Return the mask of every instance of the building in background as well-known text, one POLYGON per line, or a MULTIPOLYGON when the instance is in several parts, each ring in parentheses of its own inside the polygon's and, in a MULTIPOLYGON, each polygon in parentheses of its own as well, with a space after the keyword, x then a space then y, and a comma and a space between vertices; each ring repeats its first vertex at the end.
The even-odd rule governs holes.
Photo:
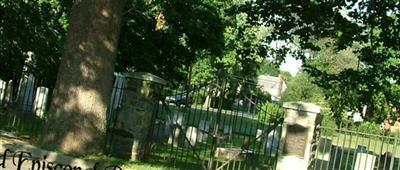
POLYGON ((287 88, 286 84, 281 75, 277 76, 279 77, 264 75, 262 75, 257 78, 257 85, 260 87, 261 91, 262 91, 271 95, 271 100, 274 102, 279 102, 281 98, 283 93, 286 89, 287 88))

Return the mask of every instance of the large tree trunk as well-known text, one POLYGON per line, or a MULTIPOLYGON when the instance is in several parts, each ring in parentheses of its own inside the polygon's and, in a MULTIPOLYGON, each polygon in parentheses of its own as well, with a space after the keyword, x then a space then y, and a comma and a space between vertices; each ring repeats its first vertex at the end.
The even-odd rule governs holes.
POLYGON ((56 149, 67 153, 80 155, 98 152, 102 152, 105 144, 106 122, 106 113, 111 91, 112 85, 114 65, 120 28, 120 22, 122 17, 124 4, 123 0, 76 0, 73 6, 68 34, 64 47, 64 52, 61 61, 54 93, 49 112, 49 118, 41 144, 49 149, 56 149))

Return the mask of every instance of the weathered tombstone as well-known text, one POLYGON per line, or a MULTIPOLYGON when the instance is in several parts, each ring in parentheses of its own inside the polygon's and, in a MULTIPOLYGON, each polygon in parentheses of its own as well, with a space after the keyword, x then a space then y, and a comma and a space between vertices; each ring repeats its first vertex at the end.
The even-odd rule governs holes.
POLYGON ((12 85, 13 81, 11 80, 9 80, 7 84, 7 87, 5 93, 3 104, 3 106, 4 104, 7 108, 8 106, 12 101, 13 86, 12 85))
POLYGON ((172 144, 174 148, 175 147, 178 147, 179 142, 179 138, 181 130, 181 129, 175 126, 172 129, 172 131, 168 140, 168 144, 172 144))
POLYGON ((315 169, 327 169, 329 165, 330 157, 331 154, 332 140, 327 138, 321 137, 319 140, 319 141, 316 152, 315 161, 315 169))
POLYGON ((312 143, 314 140, 314 131, 316 127, 320 122, 321 115, 319 114, 321 109, 320 107, 314 104, 301 102, 289 102, 283 104, 283 107, 287 109, 287 111, 282 128, 282 136, 280 142, 280 152, 278 160, 277 169, 282 170, 291 169, 304 170, 308 169, 309 162, 311 157, 312 149, 312 143))
POLYGON ((266 135, 265 148, 265 154, 271 156, 275 156, 277 154, 279 145, 279 140, 281 136, 282 126, 277 126, 276 128, 269 132, 267 136, 266 135))
POLYGON ((263 134, 263 130, 261 129, 257 129, 256 136, 256 141, 260 142, 261 140, 262 142, 262 136, 261 135, 263 134))
POLYGON ((197 138, 197 128, 192 126, 189 126, 186 130, 186 137, 189 141, 189 143, 188 142, 186 139, 185 142, 187 146, 188 148, 189 146, 187 145, 190 144, 193 148, 195 146, 197 138))
POLYGON ((114 109, 118 108, 121 104, 123 90, 124 76, 122 74, 118 73, 114 73, 115 79, 112 92, 110 103, 110 107, 111 105, 113 110, 114 109))
POLYGON ((175 111, 170 119, 167 120, 167 129, 169 129, 171 131, 171 126, 172 128, 172 134, 171 132, 169 138, 168 140, 168 144, 173 144, 174 147, 178 147, 180 132, 181 134, 181 129, 184 129, 185 127, 185 113, 183 112, 175 111))
POLYGON ((149 154, 150 150, 149 139, 152 134, 152 122, 158 103, 162 88, 166 83, 166 81, 149 73, 136 72, 134 73, 130 73, 124 74, 125 79, 124 88, 124 92, 122 96, 121 108, 118 111, 118 116, 113 132, 114 133, 113 144, 111 151, 112 154, 120 158, 135 160, 144 160, 149 154))
POLYGON ((49 89, 45 87, 38 87, 36 91, 36 94, 33 108, 36 115, 37 116, 41 118, 43 118, 44 114, 46 110, 47 99, 48 97, 49 89))
POLYGON ((354 166, 354 170, 373 170, 375 165, 376 157, 375 155, 367 153, 357 153, 356 161, 354 166))
POLYGON ((31 74, 27 76, 25 75, 23 75, 20 81, 18 92, 18 103, 21 108, 21 110, 22 112, 31 113, 33 108, 33 99, 34 89, 35 77, 31 74))
POLYGON ((198 138, 198 142, 206 142, 208 138, 209 126, 210 128, 209 124, 210 125, 208 121, 202 120, 200 120, 199 125, 199 131, 198 138))
POLYGON ((0 79, 0 105, 1 105, 3 104, 6 91, 6 89, 7 83, 4 81, 0 79))
POLYGON ((228 140, 231 140, 232 134, 232 126, 230 125, 224 125, 223 132, 224 136, 226 136, 228 140))

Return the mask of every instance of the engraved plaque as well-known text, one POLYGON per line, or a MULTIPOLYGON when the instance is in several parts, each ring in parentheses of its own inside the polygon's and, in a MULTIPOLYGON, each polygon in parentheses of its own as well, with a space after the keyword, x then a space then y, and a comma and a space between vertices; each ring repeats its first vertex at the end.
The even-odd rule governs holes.
POLYGON ((287 125, 287 131, 285 141, 284 152, 288 154, 291 154, 296 155, 302 158, 304 158, 305 151, 306 147, 307 137, 308 136, 307 132, 308 132, 307 128, 304 127, 299 125, 287 125))

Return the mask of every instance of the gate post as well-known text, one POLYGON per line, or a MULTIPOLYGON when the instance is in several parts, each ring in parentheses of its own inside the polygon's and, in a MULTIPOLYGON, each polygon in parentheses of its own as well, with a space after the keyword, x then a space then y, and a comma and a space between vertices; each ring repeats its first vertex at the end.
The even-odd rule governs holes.
POLYGON ((311 152, 315 130, 318 124, 320 124, 321 119, 320 110, 321 110, 320 106, 311 103, 297 102, 288 102, 283 104, 283 107, 287 109, 287 111, 282 128, 282 136, 280 142, 280 153, 278 158, 277 169, 280 170, 290 170, 294 169, 301 170, 306 170, 308 166, 312 151, 311 152))
POLYGON ((145 160, 149 153, 149 141, 152 134, 152 127, 154 116, 154 114, 157 110, 159 102, 159 98, 162 88, 166 83, 166 81, 149 73, 136 72, 134 73, 130 73, 124 74, 125 80, 121 104, 121 107, 118 111, 115 126, 112 130, 113 136, 111 150, 111 154, 121 158, 133 160, 145 160))

